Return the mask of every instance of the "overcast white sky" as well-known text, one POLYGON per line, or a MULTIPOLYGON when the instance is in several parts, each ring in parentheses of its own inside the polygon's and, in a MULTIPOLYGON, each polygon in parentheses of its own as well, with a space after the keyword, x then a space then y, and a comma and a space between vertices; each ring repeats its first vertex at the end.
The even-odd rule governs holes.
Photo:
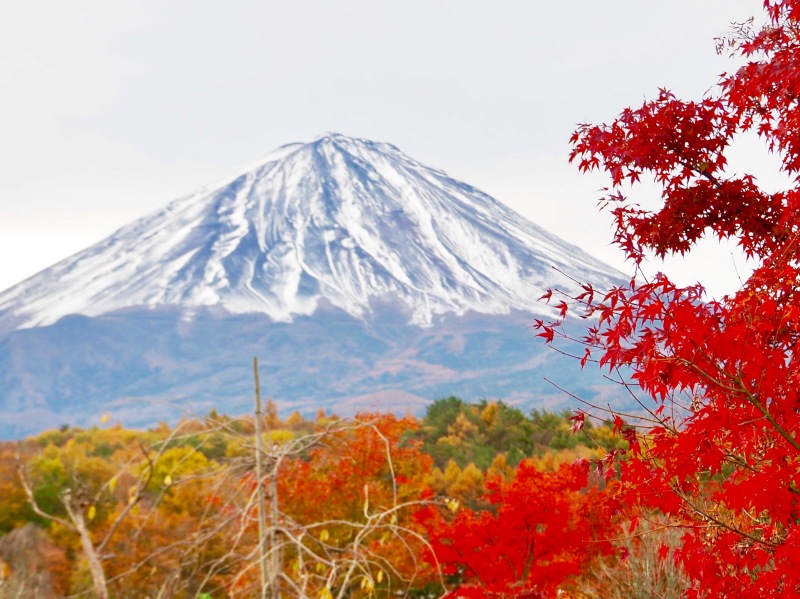
MULTIPOLYGON (((539 224, 619 268, 628 270, 610 247, 609 219, 595 210, 603 177, 582 175, 567 162, 568 138, 577 123, 609 121, 625 106, 638 104, 664 86, 685 97, 699 98, 732 63, 715 54, 713 37, 727 31, 729 22, 760 14, 761 0, 575 0, 571 2, 406 0, 393 2, 331 0, 251 1, 32 0, 4 6, 0 35, 0 290, 107 236, 122 225, 200 187, 236 173, 281 144, 308 140, 327 130, 394 143, 407 154, 486 191, 539 224)), ((736 270, 747 272, 744 263, 724 248, 663 267, 680 282, 704 281, 716 295, 736 287, 736 270)), ((762 167, 766 179, 770 164, 752 143, 741 150, 742 165, 762 167)))

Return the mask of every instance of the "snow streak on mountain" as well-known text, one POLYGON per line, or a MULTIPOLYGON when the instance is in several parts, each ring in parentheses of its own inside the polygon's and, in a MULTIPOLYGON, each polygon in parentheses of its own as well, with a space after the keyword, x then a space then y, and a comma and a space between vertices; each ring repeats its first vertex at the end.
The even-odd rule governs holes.
POLYGON ((232 314, 261 313, 280 323, 312 313, 326 303, 361 319, 369 316, 375 301, 400 302, 414 324, 426 325, 445 313, 503 314, 513 310, 542 311, 536 300, 547 287, 566 283, 553 266, 575 278, 601 285, 620 280, 621 275, 577 248, 558 239, 479 190, 413 160, 391 145, 329 133, 309 143, 287 145, 270 154, 263 164, 220 187, 195 193, 123 228, 105 240, 0 293, 0 331, 48 325, 71 313, 95 316, 132 307, 222 308, 232 314))

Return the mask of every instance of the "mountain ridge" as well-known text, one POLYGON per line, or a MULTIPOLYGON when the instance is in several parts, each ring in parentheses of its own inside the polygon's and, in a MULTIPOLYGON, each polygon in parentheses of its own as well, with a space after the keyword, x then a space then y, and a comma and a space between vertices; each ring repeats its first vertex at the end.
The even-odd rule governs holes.
POLYGON ((428 401, 455 394, 470 402, 493 397, 523 407, 561 407, 567 399, 542 377, 598 401, 614 391, 599 373, 580 373, 579 363, 535 343, 530 328, 535 316, 554 312, 537 299, 551 286, 574 291, 572 279, 593 283, 598 290, 625 281, 623 275, 532 223, 488 195, 408 157, 392 145, 328 133, 309 143, 281 146, 262 163, 219 185, 205 187, 119 229, 113 235, 0 293, 0 436, 18 436, 65 424, 92 425, 108 410, 128 426, 149 426, 160 420, 174 420, 185 410, 195 415, 213 408, 230 413, 249 412, 252 394, 252 356, 260 357, 262 385, 284 411, 326 408, 345 415, 361 408, 421 411, 428 401))
POLYGON ((513 308, 542 312, 535 302, 554 277, 540 267, 544 261, 584 278, 609 282, 622 275, 525 219, 481 191, 409 158, 392 145, 328 133, 307 144, 287 144, 270 153, 262 164, 233 178, 226 184, 192 193, 116 231, 109 237, 0 293, 0 330, 51 324, 67 314, 78 313, 91 316, 135 306, 179 305, 186 308, 217 305, 232 313, 261 312, 276 321, 291 321, 294 316, 313 314, 321 298, 359 318, 369 311, 371 301, 383 295, 400 298, 411 309, 414 324, 429 324, 435 315, 450 312, 506 313, 513 308))

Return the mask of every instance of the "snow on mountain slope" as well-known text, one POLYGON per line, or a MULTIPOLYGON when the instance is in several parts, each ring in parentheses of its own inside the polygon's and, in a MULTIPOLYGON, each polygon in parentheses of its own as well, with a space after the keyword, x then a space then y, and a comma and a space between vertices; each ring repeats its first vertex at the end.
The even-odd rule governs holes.
POLYGON ((535 312, 544 309, 536 300, 549 285, 566 283, 551 267, 602 286, 621 279, 621 275, 574 246, 565 243, 478 190, 411 159, 391 145, 329 133, 309 143, 287 145, 273 152, 262 165, 215 189, 205 190, 175 201, 163 209, 130 224, 99 243, 0 293, 0 331, 52 324, 68 314, 95 316, 131 307, 219 307, 231 313, 264 313, 275 321, 290 321, 296 316, 309 315, 326 302, 360 319, 368 315, 374 300, 401 301, 415 324, 426 325, 445 313, 501 314, 517 309, 535 312))

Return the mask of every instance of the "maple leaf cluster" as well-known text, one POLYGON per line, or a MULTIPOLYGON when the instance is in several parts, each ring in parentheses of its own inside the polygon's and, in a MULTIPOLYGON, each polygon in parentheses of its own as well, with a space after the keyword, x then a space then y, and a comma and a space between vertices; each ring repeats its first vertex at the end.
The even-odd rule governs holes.
MULTIPOLYGON (((651 254, 660 257, 688 252, 704 236, 733 240, 758 266, 737 292, 716 301, 706 301, 700 284, 682 289, 660 274, 650 280, 637 278, 602 295, 587 285, 583 294, 570 299, 570 309, 583 309, 595 322, 585 335, 583 364, 592 361, 620 376, 626 391, 639 397, 644 411, 637 427, 620 427, 630 447, 614 455, 621 483, 620 498, 625 505, 657 509, 686 525, 682 546, 676 553, 692 581, 689 597, 779 597, 800 595, 800 364, 797 353, 800 335, 800 1, 765 1, 766 26, 739 25, 723 45, 743 59, 743 66, 723 76, 701 101, 683 101, 666 89, 637 109, 626 108, 611 124, 580 125, 572 137, 571 158, 581 171, 604 170, 612 180, 601 203, 614 214, 614 241, 637 267, 651 254), (781 170, 794 182, 776 193, 763 190, 752 175, 729 172, 727 158, 734 140, 750 131, 780 158, 781 170), (661 207, 645 211, 625 194, 643 178, 654 179, 661 189, 661 207)), ((536 323, 544 340, 551 343, 560 332, 566 309, 559 303, 560 322, 536 323)))
POLYGON ((589 485, 588 471, 579 464, 561 466, 556 472, 544 472, 528 460, 521 462, 510 479, 495 475, 487 480, 485 498, 490 510, 459 509, 452 519, 432 507, 421 510, 417 515, 429 536, 433 555, 427 558, 440 563, 445 573, 460 583, 458 590, 446 597, 525 597, 536 599, 557 596, 568 579, 578 577, 595 557, 614 554, 615 548, 608 539, 614 537, 616 505, 602 491, 589 485))

